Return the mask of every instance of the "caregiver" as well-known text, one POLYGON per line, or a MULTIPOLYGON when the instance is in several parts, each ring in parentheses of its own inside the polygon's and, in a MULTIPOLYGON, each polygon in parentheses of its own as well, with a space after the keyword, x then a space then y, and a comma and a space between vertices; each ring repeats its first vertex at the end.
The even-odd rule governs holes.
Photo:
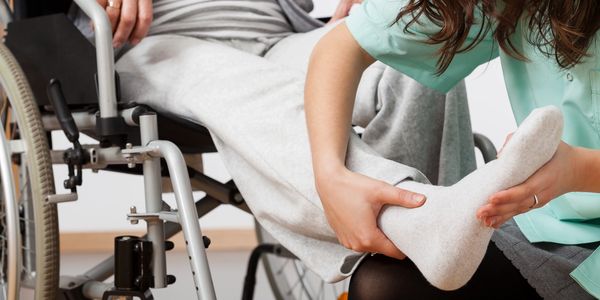
POLYGON ((500 56, 506 85, 516 120, 520 124, 535 108, 550 105, 558 107, 564 116, 563 140, 552 159, 522 184, 494 194, 472 217, 480 219, 485 225, 498 228, 492 240, 507 258, 484 259, 479 271, 466 286, 454 292, 440 291, 429 285, 410 262, 394 260, 378 255, 366 258, 353 275, 350 290, 351 299, 383 299, 407 297, 488 298, 499 297, 490 287, 499 286, 505 290, 520 289, 518 295, 529 298, 537 295, 547 298, 575 299, 600 297, 600 253, 593 252, 600 239, 600 148, 600 2, 596 0, 561 1, 555 0, 506 1, 476 0, 367 0, 346 19, 322 39, 313 52, 307 80, 305 103, 317 188, 329 222, 342 244, 356 251, 366 251, 375 248, 367 243, 375 230, 357 230, 361 228, 371 228, 382 208, 363 195, 382 195, 381 190, 391 188, 369 178, 349 171, 344 166, 354 96, 361 73, 377 59, 424 84, 444 94, 480 65, 500 56), (498 263, 502 259, 513 264, 520 271, 506 279, 502 270, 507 263, 498 263), (362 219, 355 218, 357 208, 372 213, 374 217, 362 219))

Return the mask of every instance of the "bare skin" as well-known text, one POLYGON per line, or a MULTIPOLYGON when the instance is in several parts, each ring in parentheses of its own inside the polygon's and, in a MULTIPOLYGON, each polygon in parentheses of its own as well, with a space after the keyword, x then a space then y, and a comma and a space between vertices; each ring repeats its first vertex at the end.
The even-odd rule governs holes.
POLYGON ((535 208, 542 207, 557 197, 570 192, 587 192, 600 193, 600 151, 571 146, 563 142, 552 159, 525 182, 507 190, 498 192, 490 197, 489 202, 478 210, 477 217, 488 226, 497 228, 516 215, 529 211, 532 207, 534 195, 538 195, 539 203, 535 208))
MULTIPOLYGON (((387 204, 398 205, 411 208, 420 206, 426 201, 422 195, 415 194, 350 171, 344 166, 354 99, 361 73, 375 60, 363 50, 353 37, 344 23, 340 24, 321 40, 314 50, 309 68, 305 92, 305 107, 317 190, 319 194, 328 220, 335 232, 340 243, 350 249, 362 252, 375 252, 402 259, 403 254, 391 243, 377 227, 376 220, 383 205, 387 204)), ((542 206, 558 196, 570 192, 593 192, 600 193, 600 151, 575 147, 562 142, 554 158, 522 184, 492 195, 487 203, 478 210, 475 216, 488 226, 496 228, 514 216, 542 206), (538 196, 540 202, 536 207, 532 207, 534 193, 538 196)))
POLYGON ((147 34, 153 19, 153 15, 152 0, 117 0, 114 2, 120 2, 122 7, 118 8, 112 7, 108 5, 108 0, 97 0, 100 5, 105 8, 113 29, 113 47, 118 48, 124 45, 125 41, 134 45, 138 44, 147 34))
POLYGON ((343 22, 321 40, 314 50, 309 67, 305 91, 305 108, 317 189, 328 220, 342 245, 350 249, 361 252, 374 252, 401 259, 405 257, 382 232, 378 227, 376 221, 382 207, 387 204, 403 206, 409 208, 421 206, 426 201, 424 196, 400 189, 386 183, 352 172, 345 167, 345 160, 351 122, 351 117, 356 90, 362 73, 374 60, 356 42, 343 22))
POLYGON ((362 3, 362 0, 341 0, 338 4, 337 8, 336 9, 329 22, 330 23, 335 23, 335 22, 344 18, 348 16, 350 11, 353 6, 353 5, 362 3))

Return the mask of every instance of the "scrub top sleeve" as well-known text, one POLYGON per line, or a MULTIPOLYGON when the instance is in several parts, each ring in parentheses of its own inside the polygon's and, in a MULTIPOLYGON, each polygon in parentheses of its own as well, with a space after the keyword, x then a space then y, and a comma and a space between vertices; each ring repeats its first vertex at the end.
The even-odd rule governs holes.
MULTIPOLYGON (((411 77, 427 87, 446 93, 473 71, 476 67, 497 57, 498 50, 489 30, 489 34, 476 46, 470 50, 456 55, 446 71, 440 75, 436 74, 440 45, 427 43, 428 37, 439 31, 439 27, 423 16, 419 21, 419 24, 415 23, 409 28, 409 32, 404 31, 408 16, 396 23, 395 19, 402 7, 407 4, 408 0, 366 0, 358 7, 354 9, 345 21, 349 30, 361 47, 375 59, 411 77)), ((465 44, 468 45, 475 37, 480 28, 475 25, 465 44)))

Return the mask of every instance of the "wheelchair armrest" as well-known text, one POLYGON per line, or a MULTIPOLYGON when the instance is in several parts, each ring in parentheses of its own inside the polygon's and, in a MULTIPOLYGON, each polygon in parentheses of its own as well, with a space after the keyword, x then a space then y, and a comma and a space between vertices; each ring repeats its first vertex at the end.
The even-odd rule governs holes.
POLYGON ((489 138, 488 138, 484 135, 476 133, 474 133, 474 143, 476 148, 479 149, 482 154, 485 163, 487 163, 497 158, 497 151, 494 145, 489 138))
POLYGON ((118 113, 117 108, 117 100, 115 76, 114 53, 112 42, 112 27, 106 11, 100 6, 96 0, 75 0, 75 2, 84 13, 93 21, 96 53, 97 75, 98 92, 100 113, 100 118, 112 118, 117 117, 118 113))

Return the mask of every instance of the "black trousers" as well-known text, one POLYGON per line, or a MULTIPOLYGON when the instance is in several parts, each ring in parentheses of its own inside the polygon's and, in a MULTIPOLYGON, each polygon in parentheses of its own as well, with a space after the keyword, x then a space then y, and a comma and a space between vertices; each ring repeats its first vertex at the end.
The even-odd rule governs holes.
POLYGON ((349 300, 415 299, 419 300, 436 299, 542 299, 512 264, 491 241, 482 263, 473 277, 465 286, 455 291, 442 291, 429 284, 411 261, 407 259, 401 261, 381 255, 367 256, 358 267, 351 279, 349 290, 349 300))

